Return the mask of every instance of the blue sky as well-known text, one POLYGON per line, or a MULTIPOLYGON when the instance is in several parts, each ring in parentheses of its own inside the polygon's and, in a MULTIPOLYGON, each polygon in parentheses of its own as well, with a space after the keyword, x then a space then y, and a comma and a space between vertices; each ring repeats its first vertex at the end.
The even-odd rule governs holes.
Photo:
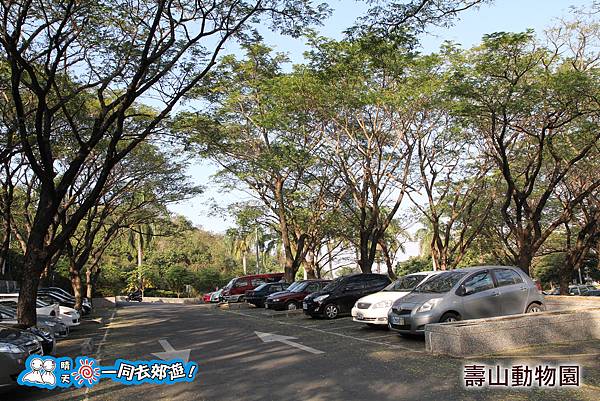
MULTIPOLYGON (((568 15, 570 6, 582 6, 592 4, 593 0, 496 0, 494 4, 485 6, 477 10, 464 11, 454 27, 446 29, 436 29, 421 38, 424 53, 435 52, 444 41, 450 40, 468 47, 478 43, 484 34, 502 31, 519 32, 530 28, 540 33, 552 24, 553 19, 568 15)), ((190 166, 189 173, 195 183, 205 186, 207 191, 193 199, 170 206, 170 210, 185 216, 195 224, 213 232, 223 232, 233 225, 231 221, 215 215, 211 215, 211 205, 215 203, 224 206, 248 196, 241 191, 224 193, 215 185, 211 183, 211 176, 217 171, 215 166, 203 161, 199 161, 190 166)), ((332 15, 319 30, 322 35, 340 39, 343 31, 365 10, 364 4, 348 0, 329 1, 334 11, 332 15)), ((279 51, 288 53, 292 61, 297 63, 302 61, 302 55, 306 48, 302 39, 293 39, 264 32, 265 41, 279 51)))

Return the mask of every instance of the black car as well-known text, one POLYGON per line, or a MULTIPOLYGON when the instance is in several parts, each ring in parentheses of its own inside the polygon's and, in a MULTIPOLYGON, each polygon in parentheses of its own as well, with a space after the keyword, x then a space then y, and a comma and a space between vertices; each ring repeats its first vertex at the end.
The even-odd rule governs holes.
POLYGON ((344 313, 349 313, 357 300, 362 297, 381 290, 392 282, 387 275, 366 273, 340 277, 334 280, 320 291, 311 294, 304 298, 303 303, 303 309, 304 313, 312 317, 323 316, 329 319, 333 319, 344 313))
POLYGON ((281 282, 274 283, 266 283, 262 284, 253 290, 246 291, 244 297, 247 303, 253 304, 257 307, 261 308, 265 306, 265 302, 267 297, 278 292, 285 291, 290 285, 289 283, 281 282))
POLYGON ((30 354, 38 354, 42 355, 42 349, 35 335, 29 332, 1 325, 0 326, 0 393, 10 388, 17 386, 16 379, 18 375, 25 367, 25 361, 30 354))

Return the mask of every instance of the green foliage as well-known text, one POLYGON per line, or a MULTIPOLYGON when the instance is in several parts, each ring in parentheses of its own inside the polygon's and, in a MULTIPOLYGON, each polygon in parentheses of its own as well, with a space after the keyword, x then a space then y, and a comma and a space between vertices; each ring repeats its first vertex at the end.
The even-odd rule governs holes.
POLYGON ((398 263, 395 272, 398 277, 413 273, 424 271, 430 271, 434 269, 432 263, 430 255, 429 257, 412 257, 405 261, 398 263))

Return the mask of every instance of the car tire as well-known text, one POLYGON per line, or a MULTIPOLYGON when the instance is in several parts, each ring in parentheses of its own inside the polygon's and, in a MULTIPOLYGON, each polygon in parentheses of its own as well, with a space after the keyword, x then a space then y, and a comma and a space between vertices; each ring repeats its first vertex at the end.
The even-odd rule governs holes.
POLYGON ((289 301, 285 306, 286 310, 290 311, 293 310, 297 310, 298 308, 298 307, 297 303, 293 301, 289 301))
POLYGON ((439 322, 442 323, 453 322, 462 320, 460 316, 460 315, 457 314, 453 312, 448 312, 444 314, 443 314, 439 322))
POLYGON ((545 309, 546 309, 544 305, 536 303, 531 303, 527 308, 525 313, 537 313, 545 311, 545 309))
POLYGON ((244 296, 240 296, 237 300, 236 302, 244 302, 245 300, 244 296))
POLYGON ((324 317, 330 320, 337 318, 340 312, 338 305, 334 303, 330 303, 325 305, 323 309, 323 313, 324 317))

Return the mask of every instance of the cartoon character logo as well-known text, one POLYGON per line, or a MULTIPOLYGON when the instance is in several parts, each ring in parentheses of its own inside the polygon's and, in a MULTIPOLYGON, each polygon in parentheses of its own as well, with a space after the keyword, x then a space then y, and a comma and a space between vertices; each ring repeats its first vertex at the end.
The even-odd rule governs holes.
POLYGON ((34 355, 31 355, 28 359, 29 368, 22 372, 18 379, 19 384, 23 384, 32 386, 48 388, 53 388, 56 384, 56 379, 54 372, 56 365, 55 361, 52 359, 48 359, 34 355))

